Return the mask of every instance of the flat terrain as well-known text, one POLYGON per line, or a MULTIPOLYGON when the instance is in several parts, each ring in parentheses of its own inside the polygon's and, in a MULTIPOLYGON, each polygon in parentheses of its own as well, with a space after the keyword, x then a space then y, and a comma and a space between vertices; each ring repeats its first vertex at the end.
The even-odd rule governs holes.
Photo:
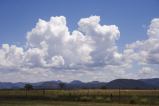
POLYGON ((132 95, 139 96, 159 96, 159 90, 131 90, 123 89, 125 90, 120 89, 122 90, 116 89, 88 89, 66 90, 29 90, 26 92, 26 90, 21 89, 19 90, 0 90, 0 96, 26 96, 26 94, 27 92, 27 96, 55 96, 65 95, 80 96, 85 96, 83 95, 92 96, 110 96, 111 94, 115 96, 118 96, 120 92, 121 97, 122 96, 134 96, 132 95))
MULTIPOLYGON (((109 103, 96 103, 92 102, 94 103, 90 102, 71 102, 57 101, 53 101, 49 100, 51 101, 45 100, 27 100, 23 101, 17 100, 4 100, 2 101, 1 99, 0 104, 0 106, 150 106, 150 105, 141 105, 141 104, 139 105, 135 104, 137 105, 131 104, 125 104, 109 103)), ((155 106, 156 105, 152 105, 151 106, 155 106)))
POLYGON ((91 90, 85 89, 86 90, 81 89, 83 90, 0 90, 0 106, 76 106, 74 105, 79 106, 159 106, 159 90, 124 90, 114 89, 116 90, 106 89, 89 89, 91 90))

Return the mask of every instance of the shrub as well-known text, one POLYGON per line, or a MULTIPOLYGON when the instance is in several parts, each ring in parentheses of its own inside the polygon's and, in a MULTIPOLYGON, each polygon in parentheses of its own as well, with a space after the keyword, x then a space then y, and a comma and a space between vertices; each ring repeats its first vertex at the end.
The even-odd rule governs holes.
POLYGON ((105 101, 104 100, 104 98, 99 96, 98 96, 94 99, 99 102, 105 101))
POLYGON ((131 104, 136 104, 138 99, 138 97, 136 96, 132 96, 132 97, 129 102, 131 104))
POLYGON ((144 104, 148 103, 148 99, 146 98, 142 98, 141 97, 140 102, 144 104))
POLYGON ((137 102, 135 100, 131 99, 129 103, 131 104, 135 104, 137 102))
POLYGON ((87 96, 84 96, 80 97, 80 100, 83 101, 91 101, 92 99, 92 98, 87 96))
POLYGON ((111 102, 112 101, 110 97, 106 97, 105 100, 107 102, 111 102))

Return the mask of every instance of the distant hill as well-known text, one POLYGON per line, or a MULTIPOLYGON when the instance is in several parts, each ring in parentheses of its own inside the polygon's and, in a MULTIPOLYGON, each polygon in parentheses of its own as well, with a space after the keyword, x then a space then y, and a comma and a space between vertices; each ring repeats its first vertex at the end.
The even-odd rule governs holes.
MULTIPOLYGON (((71 81, 73 82, 65 83, 64 88, 67 89, 92 89, 90 88, 95 89, 99 88, 118 89, 118 88, 125 89, 147 89, 158 88, 159 90, 159 78, 155 78, 151 79, 140 79, 136 80, 132 79, 118 79, 108 82, 102 82, 96 81, 88 82, 84 82, 77 80, 71 81)), ((43 82, 31 83, 29 84, 32 84, 34 89, 60 89, 59 83, 63 82, 61 81, 57 80, 59 81, 47 81, 43 82)), ((6 82, 0 82, 0 89, 20 89, 24 88, 24 87, 26 83, 20 82, 16 83, 6 82)))
POLYGON ((61 81, 45 81, 47 82, 34 83, 32 83, 32 84, 35 89, 59 89, 59 87, 60 89, 59 84, 61 81))
POLYGON ((106 85, 106 83, 102 82, 94 81, 85 83, 77 80, 73 81, 69 83, 66 84, 66 87, 71 89, 71 88, 75 89, 78 88, 76 89, 81 88, 87 89, 90 88, 96 89, 94 88, 101 88, 101 87, 106 85))
POLYGON ((106 84, 106 87, 109 88, 114 88, 129 89, 145 89, 156 88, 156 86, 149 83, 143 82, 145 81, 130 79, 118 79, 114 80, 106 84))
POLYGON ((0 82, 0 89, 16 89, 23 88, 25 84, 25 83, 20 82, 18 83, 4 82, 0 82))
POLYGON ((150 79, 139 79, 142 81, 148 84, 150 84, 158 88, 159 88, 159 78, 154 78, 150 79))

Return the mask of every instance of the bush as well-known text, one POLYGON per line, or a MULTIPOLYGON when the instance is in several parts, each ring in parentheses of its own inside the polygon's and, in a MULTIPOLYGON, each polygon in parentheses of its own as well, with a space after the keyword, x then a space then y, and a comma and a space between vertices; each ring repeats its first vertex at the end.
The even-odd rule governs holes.
POLYGON ((135 104, 137 102, 135 100, 131 99, 129 103, 131 104, 135 104))
POLYGON ((138 99, 138 97, 136 96, 132 96, 132 97, 129 102, 131 104, 136 104, 138 99))
POLYGON ((87 96, 84 96, 80 97, 80 100, 83 101, 91 101, 92 99, 92 98, 87 96))
POLYGON ((111 102, 112 101, 110 97, 106 97, 108 98, 105 98, 106 103, 107 102, 111 102))
POLYGON ((140 102, 144 104, 148 103, 148 99, 146 98, 142 98, 141 97, 140 102))
POLYGON ((94 99, 99 102, 105 101, 104 100, 104 98, 99 96, 98 96, 94 99))

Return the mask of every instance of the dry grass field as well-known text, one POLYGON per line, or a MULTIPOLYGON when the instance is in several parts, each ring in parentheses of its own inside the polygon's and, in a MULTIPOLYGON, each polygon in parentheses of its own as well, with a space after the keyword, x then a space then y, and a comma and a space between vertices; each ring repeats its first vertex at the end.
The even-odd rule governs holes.
MULTIPOLYGON (((14 99, 12 101, 12 99, 10 100, 6 100, 0 101, 0 106, 150 106, 150 105, 133 104, 126 104, 110 103, 103 103, 87 102, 74 102, 70 101, 68 102, 64 101, 60 101, 44 100, 25 100, 21 101, 17 99, 18 100, 14 99)), ((151 105, 151 106, 155 106, 156 105, 151 105)))
POLYGON ((139 106, 145 105, 158 106, 159 104, 159 90, 121 90, 117 89, 113 90, 109 89, 108 90, 100 89, 81 89, 79 90, 27 90, 29 91, 23 90, 0 90, 0 106, 20 106, 17 104, 22 104, 25 106, 74 106, 72 105, 76 104, 76 106, 84 106, 84 104, 87 106, 113 106, 121 106, 121 105, 122 104, 127 104, 122 106, 139 106))

